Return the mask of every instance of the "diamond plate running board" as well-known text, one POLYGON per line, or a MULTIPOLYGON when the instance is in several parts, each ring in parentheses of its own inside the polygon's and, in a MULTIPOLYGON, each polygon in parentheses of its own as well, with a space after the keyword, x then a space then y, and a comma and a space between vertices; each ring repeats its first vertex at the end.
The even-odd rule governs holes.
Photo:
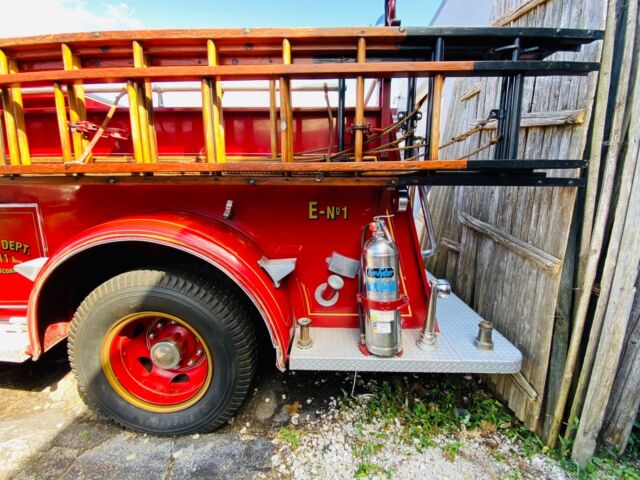
POLYGON ((424 351, 417 348, 416 341, 419 333, 419 329, 406 329, 402 330, 403 354, 398 357, 386 358, 362 354, 358 348, 359 338, 359 330, 355 328, 311 328, 312 347, 301 350, 297 345, 298 329, 296 331, 289 361, 289 369, 294 370, 318 370, 404 372, 491 373, 505 374, 516 373, 520 370, 522 358, 521 352, 496 330, 493 331, 494 350, 490 351, 481 351, 474 346, 473 341, 478 332, 478 323, 483 319, 458 297, 452 293, 448 298, 438 300, 436 314, 440 331, 436 346, 432 351, 424 351))

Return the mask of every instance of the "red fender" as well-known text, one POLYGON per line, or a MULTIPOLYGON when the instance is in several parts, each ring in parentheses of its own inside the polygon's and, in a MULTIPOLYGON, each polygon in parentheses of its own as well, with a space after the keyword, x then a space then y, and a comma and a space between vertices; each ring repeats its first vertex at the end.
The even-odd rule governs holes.
POLYGON ((74 238, 49 259, 36 278, 30 295, 27 318, 33 358, 37 359, 43 350, 38 337, 38 301, 43 287, 52 273, 65 262, 78 253, 94 247, 108 243, 127 241, 149 242, 178 249, 206 261, 228 275, 250 298, 262 316, 267 326, 275 348, 278 368, 284 370, 286 353, 289 345, 293 323, 293 309, 286 293, 274 287, 273 282, 257 262, 263 256, 260 247, 243 232, 217 219, 179 212, 164 212, 141 216, 128 217, 112 221, 90 228, 74 238))

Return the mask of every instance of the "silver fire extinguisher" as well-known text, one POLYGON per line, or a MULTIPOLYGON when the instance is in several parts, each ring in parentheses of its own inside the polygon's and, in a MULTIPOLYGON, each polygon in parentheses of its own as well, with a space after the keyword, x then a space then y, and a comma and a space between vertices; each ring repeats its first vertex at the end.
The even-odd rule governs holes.
POLYGON ((377 216, 368 228, 372 236, 364 243, 362 251, 361 286, 360 302, 361 306, 363 335, 366 348, 371 354, 388 357, 396 355, 402 351, 401 337, 401 310, 406 304, 408 299, 400 294, 399 275, 399 253, 387 229, 384 219, 377 216))

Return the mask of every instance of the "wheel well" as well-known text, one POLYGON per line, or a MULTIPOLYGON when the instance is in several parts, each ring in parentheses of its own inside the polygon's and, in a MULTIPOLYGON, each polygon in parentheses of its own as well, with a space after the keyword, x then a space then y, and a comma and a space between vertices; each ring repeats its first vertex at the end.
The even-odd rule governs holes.
POLYGON ((247 294, 231 279, 223 272, 208 262, 183 251, 166 246, 147 242, 129 241, 99 245, 78 253, 60 265, 49 277, 43 287, 39 297, 37 313, 39 338, 44 351, 51 347, 45 341, 45 334, 48 328, 71 320, 76 310, 85 297, 98 286, 116 275, 139 268, 152 269, 167 269, 175 272, 186 271, 211 278, 217 282, 222 282, 241 298, 245 298, 253 311, 252 321, 255 325, 259 344, 262 347, 271 343, 269 331, 259 312, 247 294))

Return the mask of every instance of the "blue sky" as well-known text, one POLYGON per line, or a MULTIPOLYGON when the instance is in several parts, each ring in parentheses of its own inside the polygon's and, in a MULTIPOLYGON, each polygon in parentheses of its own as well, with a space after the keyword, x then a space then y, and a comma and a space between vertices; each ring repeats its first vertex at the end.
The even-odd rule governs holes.
MULTIPOLYGON (((189 0, 165 2, 154 0, 128 0, 127 4, 134 10, 134 14, 141 20, 146 28, 232 27, 325 26, 361 26, 372 25, 383 12, 383 0, 237 0, 189 0)), ((405 25, 428 25, 441 0, 398 0, 398 15, 405 25)))
MULTIPOLYGON (((10 18, 11 22, 4 22, 0 31, 0 37, 26 36, 40 34, 136 29, 244 27, 297 27, 366 26, 373 25, 383 12, 384 6, 383 0, 131 0, 0 0, 5 18, 10 18)), ((428 25, 442 0, 397 0, 398 16, 406 26, 428 25)))

